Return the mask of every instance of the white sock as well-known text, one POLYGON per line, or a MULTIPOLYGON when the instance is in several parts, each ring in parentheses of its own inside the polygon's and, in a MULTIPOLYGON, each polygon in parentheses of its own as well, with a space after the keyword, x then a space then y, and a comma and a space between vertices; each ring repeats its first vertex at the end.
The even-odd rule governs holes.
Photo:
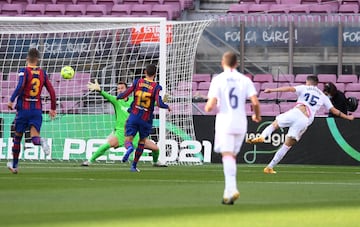
POLYGON ((268 166, 270 168, 274 168, 274 166, 275 166, 279 163, 289 150, 292 147, 286 146, 288 145, 283 144, 281 147, 276 153, 271 161, 268 166))
POLYGON ((230 156, 223 156, 222 159, 223 165, 223 169, 225 180, 225 192, 232 193, 237 190, 236 174, 237 172, 236 160, 234 157, 230 156))
POLYGON ((269 125, 265 128, 261 134, 261 135, 264 139, 271 135, 272 133, 275 129, 275 127, 271 124, 269 125))

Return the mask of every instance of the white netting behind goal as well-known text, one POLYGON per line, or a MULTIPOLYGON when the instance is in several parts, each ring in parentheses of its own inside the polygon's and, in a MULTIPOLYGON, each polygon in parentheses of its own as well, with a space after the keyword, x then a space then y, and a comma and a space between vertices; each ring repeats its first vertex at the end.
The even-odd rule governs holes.
MULTIPOLYGON (((211 21, 181 22, 166 22, 166 31, 161 31, 159 22, 148 22, 143 18, 144 22, 130 22, 94 23, 89 22, 75 23, 64 22, 58 23, 40 22, 1 22, 0 27, 0 70, 1 100, 0 117, 2 150, 0 154, 0 159, 10 159, 12 141, 10 128, 16 112, 7 110, 7 103, 17 83, 17 71, 26 65, 25 61, 27 52, 32 47, 36 47, 42 54, 40 66, 47 71, 55 90, 57 97, 57 109, 58 115, 55 120, 51 121, 45 112, 41 134, 51 145, 51 160, 83 160, 89 158, 99 145, 104 142, 114 127, 114 111, 110 103, 106 102, 99 94, 88 91, 86 86, 88 81, 96 79, 101 83, 102 89, 116 96, 116 86, 119 81, 130 83, 136 78, 142 76, 145 66, 150 63, 157 64, 160 72, 161 64, 166 63, 166 82, 164 89, 170 96, 169 102, 173 110, 172 114, 166 114, 166 149, 161 151, 162 160, 171 163, 202 163, 202 156, 192 143, 183 142, 195 139, 191 108, 192 102, 191 85, 195 54, 198 41, 204 29, 211 21), (76 73, 73 79, 65 80, 60 75, 61 68, 67 65, 72 66, 76 73), (166 33, 166 54, 164 59, 160 58, 159 43, 159 37, 162 32, 166 33)), ((39 147, 35 147, 26 139, 20 158, 28 160, 42 160, 46 158, 39 147)), ((119 148, 108 153, 99 160, 113 161, 121 160, 123 148, 119 148)), ((156 143, 159 139, 159 123, 159 114, 154 121, 154 130, 151 137, 156 143)), ((47 112, 50 107, 49 96, 45 88, 42 93, 43 99, 43 109, 47 112)), ((151 160, 147 153, 143 154, 142 160, 151 160)))

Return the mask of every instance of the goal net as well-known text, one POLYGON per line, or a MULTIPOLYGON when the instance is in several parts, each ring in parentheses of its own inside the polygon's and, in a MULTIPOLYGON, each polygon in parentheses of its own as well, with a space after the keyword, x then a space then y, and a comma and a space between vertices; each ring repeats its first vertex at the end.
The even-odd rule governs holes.
MULTIPOLYGON (((6 18, 0 18, 0 82, 1 86, 0 131, 1 146, 0 159, 12 159, 11 127, 16 112, 7 110, 7 103, 17 84, 18 70, 26 65, 26 55, 29 48, 36 47, 42 55, 40 65, 49 75, 57 97, 57 117, 53 120, 49 119, 50 99, 45 87, 42 92, 44 114, 41 136, 47 139, 51 149, 51 156, 46 157, 40 147, 33 146, 27 132, 22 142, 21 160, 87 160, 97 148, 106 141, 115 124, 114 111, 112 105, 95 92, 88 91, 87 82, 97 79, 104 91, 116 96, 116 89, 118 81, 124 81, 129 84, 135 79, 142 76, 144 68, 149 64, 156 64, 158 68, 157 80, 163 87, 163 94, 169 94, 169 103, 172 108, 171 114, 156 108, 151 139, 158 143, 160 150, 160 160, 169 163, 200 163, 204 161, 200 146, 196 143, 192 115, 192 89, 191 85, 196 48, 202 32, 211 21, 201 21, 183 22, 167 21, 163 18, 6 18), (76 73, 73 79, 65 80, 60 75, 61 68, 68 65, 73 67, 76 73)), ((100 160, 110 162, 121 160, 126 148, 110 149, 100 160)), ((150 151, 145 151, 140 160, 147 161, 152 160, 150 151)))

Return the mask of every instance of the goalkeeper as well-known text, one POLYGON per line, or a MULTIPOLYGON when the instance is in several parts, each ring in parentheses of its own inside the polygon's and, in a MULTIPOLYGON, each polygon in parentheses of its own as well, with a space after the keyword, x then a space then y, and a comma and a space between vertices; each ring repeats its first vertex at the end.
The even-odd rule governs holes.
MULTIPOLYGON (((106 151, 112 147, 115 148, 124 146, 125 135, 124 134, 125 124, 127 119, 129 115, 128 110, 133 100, 132 96, 126 99, 117 100, 115 95, 113 96, 106 92, 101 90, 100 86, 96 79, 94 83, 89 82, 88 85, 89 90, 93 91, 97 91, 107 100, 112 104, 115 110, 116 124, 114 130, 108 138, 108 142, 99 147, 89 160, 82 163, 82 166, 88 166, 92 164, 99 157, 103 155, 106 151)), ((148 139, 146 139, 145 144, 145 148, 152 151, 153 165, 155 167, 167 167, 167 165, 160 163, 158 159, 159 157, 159 148, 155 143, 148 139)), ((127 83, 120 81, 117 86, 117 93, 119 94, 123 92, 127 89, 127 83)), ((136 140, 135 145, 139 139, 138 133, 134 139, 136 140)))

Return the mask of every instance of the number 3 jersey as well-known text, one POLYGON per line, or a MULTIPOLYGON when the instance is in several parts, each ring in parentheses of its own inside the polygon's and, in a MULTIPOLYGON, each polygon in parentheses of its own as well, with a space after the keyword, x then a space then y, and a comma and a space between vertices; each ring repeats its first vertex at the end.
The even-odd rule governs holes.
POLYGON ((296 105, 300 105, 301 104, 305 105, 309 116, 309 124, 311 124, 314 119, 316 113, 320 108, 323 104, 327 110, 332 109, 333 105, 330 100, 319 88, 315 86, 305 85, 300 85, 294 87, 296 91, 296 94, 298 97, 296 105))
POLYGON ((30 66, 20 69, 18 74, 19 78, 17 86, 10 99, 11 103, 15 101, 16 97, 18 97, 16 107, 17 110, 42 110, 41 94, 43 86, 45 86, 50 94, 51 102, 51 109, 56 111, 56 103, 55 92, 53 87, 50 82, 49 78, 45 71, 38 67, 31 67, 30 66))
POLYGON ((247 120, 245 104, 246 104, 246 99, 257 94, 256 90, 251 80, 247 77, 237 71, 238 70, 226 70, 212 79, 209 90, 208 94, 208 98, 216 98, 218 111, 216 117, 215 130, 226 133, 245 133, 247 130, 247 120))

